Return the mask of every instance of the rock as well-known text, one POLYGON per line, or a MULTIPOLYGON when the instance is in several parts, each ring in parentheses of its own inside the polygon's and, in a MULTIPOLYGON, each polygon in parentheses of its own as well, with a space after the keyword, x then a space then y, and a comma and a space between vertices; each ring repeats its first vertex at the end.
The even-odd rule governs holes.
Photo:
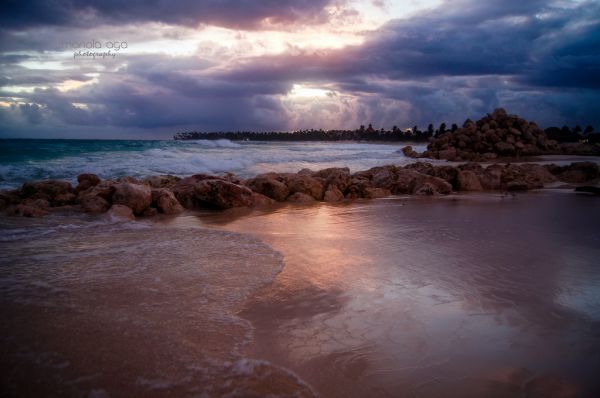
POLYGON ((298 175, 312 176, 314 172, 310 169, 306 168, 304 168, 297 172, 298 175))
POLYGON ((5 209, 10 206, 14 204, 19 204, 20 200, 21 200, 20 195, 20 190, 6 190, 4 191, 0 191, 0 210, 5 209))
POLYGON ((152 217, 158 214, 158 210, 156 208, 152 207, 147 207, 149 208, 145 209, 141 215, 141 216, 146 217, 152 217))
POLYGON ((314 202, 315 198, 314 197, 300 192, 296 192, 288 197, 287 200, 288 202, 301 203, 314 202))
POLYGON ((449 161, 454 161, 458 157, 456 148, 452 147, 447 149, 438 151, 438 155, 437 158, 441 159, 445 159, 449 161))
POLYGON ((508 142, 504 142, 500 141, 502 142, 497 142, 494 147, 496 151, 496 153, 502 156, 513 156, 516 154, 514 145, 508 142))
POLYGON ((386 197, 391 195, 391 191, 389 189, 381 188, 366 188, 364 197, 370 199, 374 199, 386 197))
POLYGON ((112 222, 120 221, 124 221, 135 220, 135 217, 133 213, 132 209, 124 205, 114 204, 110 208, 104 215, 105 219, 112 222))
POLYGON ((482 191, 483 189, 480 181, 478 176, 475 172, 467 170, 459 170, 457 175, 458 185, 458 189, 461 191, 482 191))
POLYGON ((181 213, 183 210, 183 208, 172 192, 165 188, 160 188, 151 190, 152 204, 159 212, 170 215, 175 214, 181 213))
POLYGON ((113 181, 103 181, 102 182, 83 191, 79 192, 76 200, 82 207, 84 211, 94 213, 99 213, 107 211, 110 207, 110 201, 115 190, 113 181))
POLYGON ((253 206, 254 207, 265 207, 270 206, 276 203, 276 201, 266 196, 259 193, 253 192, 252 196, 253 206))
POLYGON ((522 164, 521 169, 523 170, 525 182, 528 184, 529 189, 533 189, 542 188, 546 184, 551 183, 557 181, 557 178, 550 173, 546 168, 540 165, 534 164, 522 164))
POLYGON ((137 185, 143 185, 143 182, 133 177, 129 176, 121 176, 123 177, 118 177, 115 181, 118 183, 125 183, 137 185))
POLYGON ((110 208, 110 204, 107 200, 100 196, 89 195, 85 195, 85 196, 78 198, 78 200, 82 208, 85 212, 94 213, 101 213, 105 212, 110 208))
POLYGON ((458 191, 458 171, 455 167, 449 166, 439 166, 432 168, 431 172, 424 173, 429 174, 439 178, 441 178, 449 183, 458 191))
POLYGON ((146 179, 143 181, 153 188, 172 188, 182 179, 176 176, 170 175, 159 175, 157 176, 153 176, 146 179))
POLYGON ((101 180, 97 175, 93 174, 80 174, 77 178, 78 184, 76 188, 75 187, 75 192, 76 194, 80 192, 88 189, 94 186, 100 184, 101 180))
POLYGON ((561 181, 571 183, 583 183, 595 180, 600 178, 600 173, 598 165, 592 162, 576 162, 565 166, 560 166, 552 165, 546 166, 547 170, 561 181))
POLYGON ((70 183, 66 181, 56 180, 45 180, 47 181, 31 182, 27 182, 23 184, 20 193, 22 198, 43 199, 47 200, 51 205, 55 205, 56 197, 75 192, 74 191, 70 183))
POLYGON ((536 125, 514 115, 509 115, 503 110, 499 108, 490 115, 486 115, 475 123, 468 121, 461 128, 434 138, 430 142, 425 153, 426 156, 442 159, 452 160, 471 160, 475 161, 490 160, 496 156, 507 157, 530 156, 542 154, 565 153, 570 149, 578 153, 593 153, 600 154, 600 146, 584 148, 580 145, 573 145, 568 149, 554 141, 547 138, 545 132, 536 125))
POLYGON ((367 189, 372 187, 370 181, 366 179, 353 177, 350 185, 346 191, 345 198, 350 199, 354 199, 363 198, 367 196, 367 189))
POLYGON ((496 108, 493 112, 491 116, 494 120, 498 121, 505 120, 508 116, 506 110, 502 108, 496 108))
POLYGON ((74 204, 76 200, 77 196, 73 193, 67 193, 56 195, 53 201, 53 205, 56 206, 62 206, 74 204))
POLYGON ((112 203, 124 205, 132 209, 133 213, 137 215, 140 215, 152 205, 152 195, 151 190, 148 186, 126 182, 124 183, 119 183, 114 185, 115 190, 112 196, 112 203))
POLYGON ((380 167, 376 167, 371 169, 372 174, 371 181, 373 187, 380 188, 390 189, 397 179, 397 168, 394 166, 382 166, 380 167))
POLYGON ((416 180, 422 174, 416 171, 409 169, 399 169, 395 180, 388 189, 394 194, 409 194, 413 192, 414 185, 416 180))
POLYGON ((415 151, 413 150, 412 146, 406 146, 401 149, 401 150, 403 154, 407 157, 411 158, 415 158, 419 156, 419 154, 415 151))
POLYGON ((439 193, 436 189, 436 187, 432 184, 427 182, 423 182, 425 183, 420 184, 413 192, 414 195, 421 196, 429 196, 436 195, 439 193))
POLYGON ((233 173, 229 172, 225 172, 222 176, 221 179, 238 185, 243 185, 244 183, 243 179, 242 179, 233 173))
POLYGON ((325 192, 324 197, 324 201, 327 202, 338 202, 344 200, 344 195, 337 186, 333 185, 330 185, 325 192))
POLYGON ((246 186, 258 193, 264 195, 277 201, 284 201, 288 197, 290 192, 287 186, 282 182, 278 180, 275 176, 271 175, 261 175, 246 181, 246 186))
POLYGON ((6 213, 9 215, 21 216, 26 217, 41 217, 45 216, 49 214, 46 210, 41 208, 27 205, 23 204, 19 204, 17 205, 11 206, 7 208, 6 213))
POLYGON ((298 174, 290 177, 287 181, 287 185, 289 189, 290 193, 302 193, 311 196, 318 201, 323 199, 324 188, 322 183, 317 179, 308 175, 304 175, 298 174))
POLYGON ((45 199, 34 199, 30 198, 22 201, 21 204, 27 206, 36 208, 44 210, 47 210, 50 206, 49 202, 45 199))
POLYGON ((324 169, 314 173, 314 177, 324 178, 326 186, 334 186, 338 188, 343 194, 351 184, 351 177, 349 168, 345 167, 346 168, 330 168, 324 169))
POLYGON ((182 179, 176 183, 172 190, 180 203, 186 208, 194 208, 203 206, 203 203, 196 198, 196 184, 207 179, 212 180, 223 180, 220 178, 205 174, 197 174, 182 179))
MULTIPOLYGON (((431 163, 419 162, 415 162, 417 163, 408 164, 403 168, 408 169, 416 171, 420 173, 431 175, 434 175, 436 167, 434 167, 431 163)), ((454 169, 454 167, 450 166, 446 166, 452 169, 454 169)))
POLYGON ((194 197, 193 204, 214 207, 221 209, 225 209, 237 207, 252 207, 254 204, 254 192, 247 187, 222 180, 216 179, 206 179, 196 183, 194 189, 194 197))
POLYGON ((452 187, 449 183, 444 180, 440 178, 418 173, 420 174, 411 182, 410 193, 417 195, 422 195, 439 194, 444 195, 448 194, 452 192, 452 187))
POLYGON ((491 165, 484 169, 483 173, 479 174, 478 177, 481 185, 484 190, 497 190, 501 189, 502 185, 502 180, 503 166, 496 164, 495 165, 491 165))

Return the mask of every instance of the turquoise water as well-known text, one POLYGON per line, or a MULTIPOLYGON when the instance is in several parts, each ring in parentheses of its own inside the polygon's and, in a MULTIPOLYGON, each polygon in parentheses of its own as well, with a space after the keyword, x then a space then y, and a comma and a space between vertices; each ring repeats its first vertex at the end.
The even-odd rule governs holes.
POLYGON ((266 171, 295 172, 303 168, 349 167, 354 171, 391 163, 401 164, 412 162, 398 150, 405 144, 335 143, 327 142, 270 143, 264 142, 235 142, 224 140, 171 141, 145 140, 0 140, 0 189, 16 187, 29 180, 52 179, 64 179, 74 182, 80 173, 94 173, 104 178, 114 178, 122 176, 144 177, 161 174, 170 174, 184 176, 199 173, 219 174, 225 172, 232 172, 246 178, 266 171))

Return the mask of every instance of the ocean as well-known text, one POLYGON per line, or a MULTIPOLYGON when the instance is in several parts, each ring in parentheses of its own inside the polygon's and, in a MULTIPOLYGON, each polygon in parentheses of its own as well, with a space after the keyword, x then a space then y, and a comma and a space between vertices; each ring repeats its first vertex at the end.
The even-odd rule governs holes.
MULTIPOLYGON (((0 189, 13 188, 29 180, 64 179, 74 183, 79 173, 94 173, 105 179, 125 176, 142 177, 164 174, 184 176, 200 173, 216 174, 231 172, 246 178, 265 172, 296 172, 303 168, 320 169, 328 167, 348 167, 353 171, 364 170, 378 165, 391 164, 404 164, 415 161, 406 157, 399 151, 406 143, 383 144, 359 143, 303 142, 287 143, 265 142, 236 142, 221 140, 170 141, 132 140, 0 140, 0 189)), ((418 150, 424 150, 425 144, 412 145, 418 150)))

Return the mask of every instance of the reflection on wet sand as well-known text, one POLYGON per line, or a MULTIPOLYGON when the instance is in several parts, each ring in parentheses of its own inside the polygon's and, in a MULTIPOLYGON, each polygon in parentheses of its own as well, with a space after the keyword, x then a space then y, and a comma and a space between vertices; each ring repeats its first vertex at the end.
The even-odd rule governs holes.
POLYGON ((1 396, 12 397, 184 397, 263 396, 268 393, 305 397, 313 396, 312 391, 291 373, 265 362, 243 358, 240 351, 251 336, 250 324, 234 314, 246 297, 270 281, 281 269, 281 256, 254 238, 222 231, 211 231, 199 228, 167 230, 140 223, 110 224, 70 219, 51 225, 54 219, 44 221, 16 219, 0 219, 0 316, 0 365, 4 371, 0 373, 1 396))
POLYGON ((485 195, 440 199, 392 199, 361 204, 285 207, 275 211, 249 215, 214 214, 201 216, 202 223, 258 236, 285 256, 286 266, 273 284, 248 301, 241 315, 255 325, 254 340, 247 353, 293 370, 325 397, 403 396, 430 397, 597 396, 600 391, 595 371, 600 368, 600 270, 596 259, 600 258, 600 204, 593 198, 554 193, 538 193, 511 197, 485 195))

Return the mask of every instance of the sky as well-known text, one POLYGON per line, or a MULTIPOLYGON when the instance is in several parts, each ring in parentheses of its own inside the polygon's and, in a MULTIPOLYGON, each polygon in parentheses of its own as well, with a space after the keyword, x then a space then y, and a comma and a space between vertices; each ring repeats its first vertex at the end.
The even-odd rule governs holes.
POLYGON ((351 129, 371 123, 377 128, 424 126, 430 123, 462 123, 466 118, 477 119, 498 107, 545 126, 590 125, 600 128, 600 0, 505 0, 501 1, 471 0, 208 0, 191 2, 182 0, 102 0, 34 1, 4 0, 0 16, 0 138, 168 138, 180 131, 287 131, 310 128, 351 129))

